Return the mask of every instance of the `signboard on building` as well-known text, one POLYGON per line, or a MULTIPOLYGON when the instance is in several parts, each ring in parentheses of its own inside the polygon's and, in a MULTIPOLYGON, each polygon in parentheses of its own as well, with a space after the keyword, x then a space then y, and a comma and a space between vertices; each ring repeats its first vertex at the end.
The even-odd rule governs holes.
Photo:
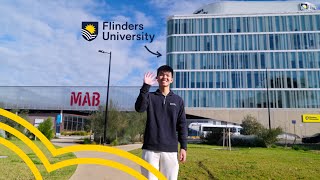
POLYGON ((300 3, 300 10, 303 11, 310 11, 318 9, 317 8, 315 5, 307 2, 303 3, 300 3))
POLYGON ((73 105, 80 106, 99 106, 100 104, 100 93, 98 92, 71 92, 70 101, 70 106, 75 106, 73 105))
POLYGON ((44 121, 44 119, 35 119, 34 126, 36 127, 40 126, 38 125, 44 121))
POLYGON ((307 123, 320 123, 320 114, 303 114, 302 117, 302 122, 307 123))

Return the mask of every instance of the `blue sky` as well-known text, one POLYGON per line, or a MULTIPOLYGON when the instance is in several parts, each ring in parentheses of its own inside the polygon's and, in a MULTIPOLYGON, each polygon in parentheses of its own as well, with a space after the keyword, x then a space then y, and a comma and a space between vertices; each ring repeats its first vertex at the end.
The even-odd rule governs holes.
MULTIPOLYGON (((166 40, 166 18, 171 15, 178 14, 190 14, 203 5, 215 2, 215 0, 200 0, 196 1, 190 0, 77 0, 58 0, 52 1, 26 0, 3 0, 0 7, 0 22, 1 26, 0 37, 0 86, 82 86, 99 86, 107 84, 108 56, 97 52, 100 49, 112 52, 111 79, 110 85, 128 85, 141 86, 143 79, 143 74, 148 71, 155 72, 159 65, 165 64, 166 40), (106 41, 102 39, 102 25, 103 21, 126 22, 133 24, 143 24, 143 32, 155 35, 155 39, 151 44, 147 41, 106 41), (98 38, 90 42, 84 40, 81 36, 81 25, 82 21, 98 21, 100 25, 98 38), (145 44, 152 51, 158 51, 163 55, 158 58, 146 51, 145 44)), ((141 33, 141 31, 120 31, 124 33, 141 33)), ((311 2, 320 4, 318 0, 311 0, 311 2)))

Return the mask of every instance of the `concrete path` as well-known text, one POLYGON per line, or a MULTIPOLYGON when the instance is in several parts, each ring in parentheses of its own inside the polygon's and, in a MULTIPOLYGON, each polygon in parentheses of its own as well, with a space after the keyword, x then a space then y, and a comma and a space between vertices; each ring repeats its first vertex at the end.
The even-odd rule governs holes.
MULTIPOLYGON (((70 180, 126 180, 136 179, 126 173, 116 169, 104 166, 99 165, 87 164, 80 164, 77 168, 70 180)), ((87 157, 98 158, 104 158, 110 160, 115 161, 130 167, 140 172, 140 166, 133 162, 118 156, 113 155, 105 153, 97 152, 90 152, 77 152, 74 154, 78 157, 84 157, 89 158, 87 157)), ((62 137, 59 139, 52 139, 52 143, 58 146, 64 147, 74 145, 77 143, 73 142, 77 139, 70 137, 62 137)), ((123 150, 128 151, 141 148, 143 144, 131 144, 129 145, 117 146, 115 147, 123 150)))

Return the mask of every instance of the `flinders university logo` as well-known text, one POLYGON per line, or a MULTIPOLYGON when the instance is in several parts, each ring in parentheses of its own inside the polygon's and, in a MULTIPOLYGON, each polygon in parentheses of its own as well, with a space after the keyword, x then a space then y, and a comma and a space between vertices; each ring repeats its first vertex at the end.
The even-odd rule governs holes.
POLYGON ((98 33, 98 22, 82 22, 82 37, 88 41, 92 41, 93 40, 97 37, 98 33))

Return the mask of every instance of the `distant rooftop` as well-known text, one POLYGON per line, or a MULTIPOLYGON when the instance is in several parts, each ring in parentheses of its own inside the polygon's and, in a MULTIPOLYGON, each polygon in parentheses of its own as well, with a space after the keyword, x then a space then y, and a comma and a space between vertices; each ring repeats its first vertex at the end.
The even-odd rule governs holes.
POLYGON ((278 13, 305 12, 309 12, 316 11, 317 7, 313 4, 307 2, 303 2, 281 1, 226 1, 224 2, 217 2, 206 5, 198 9, 193 13, 196 14, 212 14, 216 15, 237 14, 261 14, 278 13))

